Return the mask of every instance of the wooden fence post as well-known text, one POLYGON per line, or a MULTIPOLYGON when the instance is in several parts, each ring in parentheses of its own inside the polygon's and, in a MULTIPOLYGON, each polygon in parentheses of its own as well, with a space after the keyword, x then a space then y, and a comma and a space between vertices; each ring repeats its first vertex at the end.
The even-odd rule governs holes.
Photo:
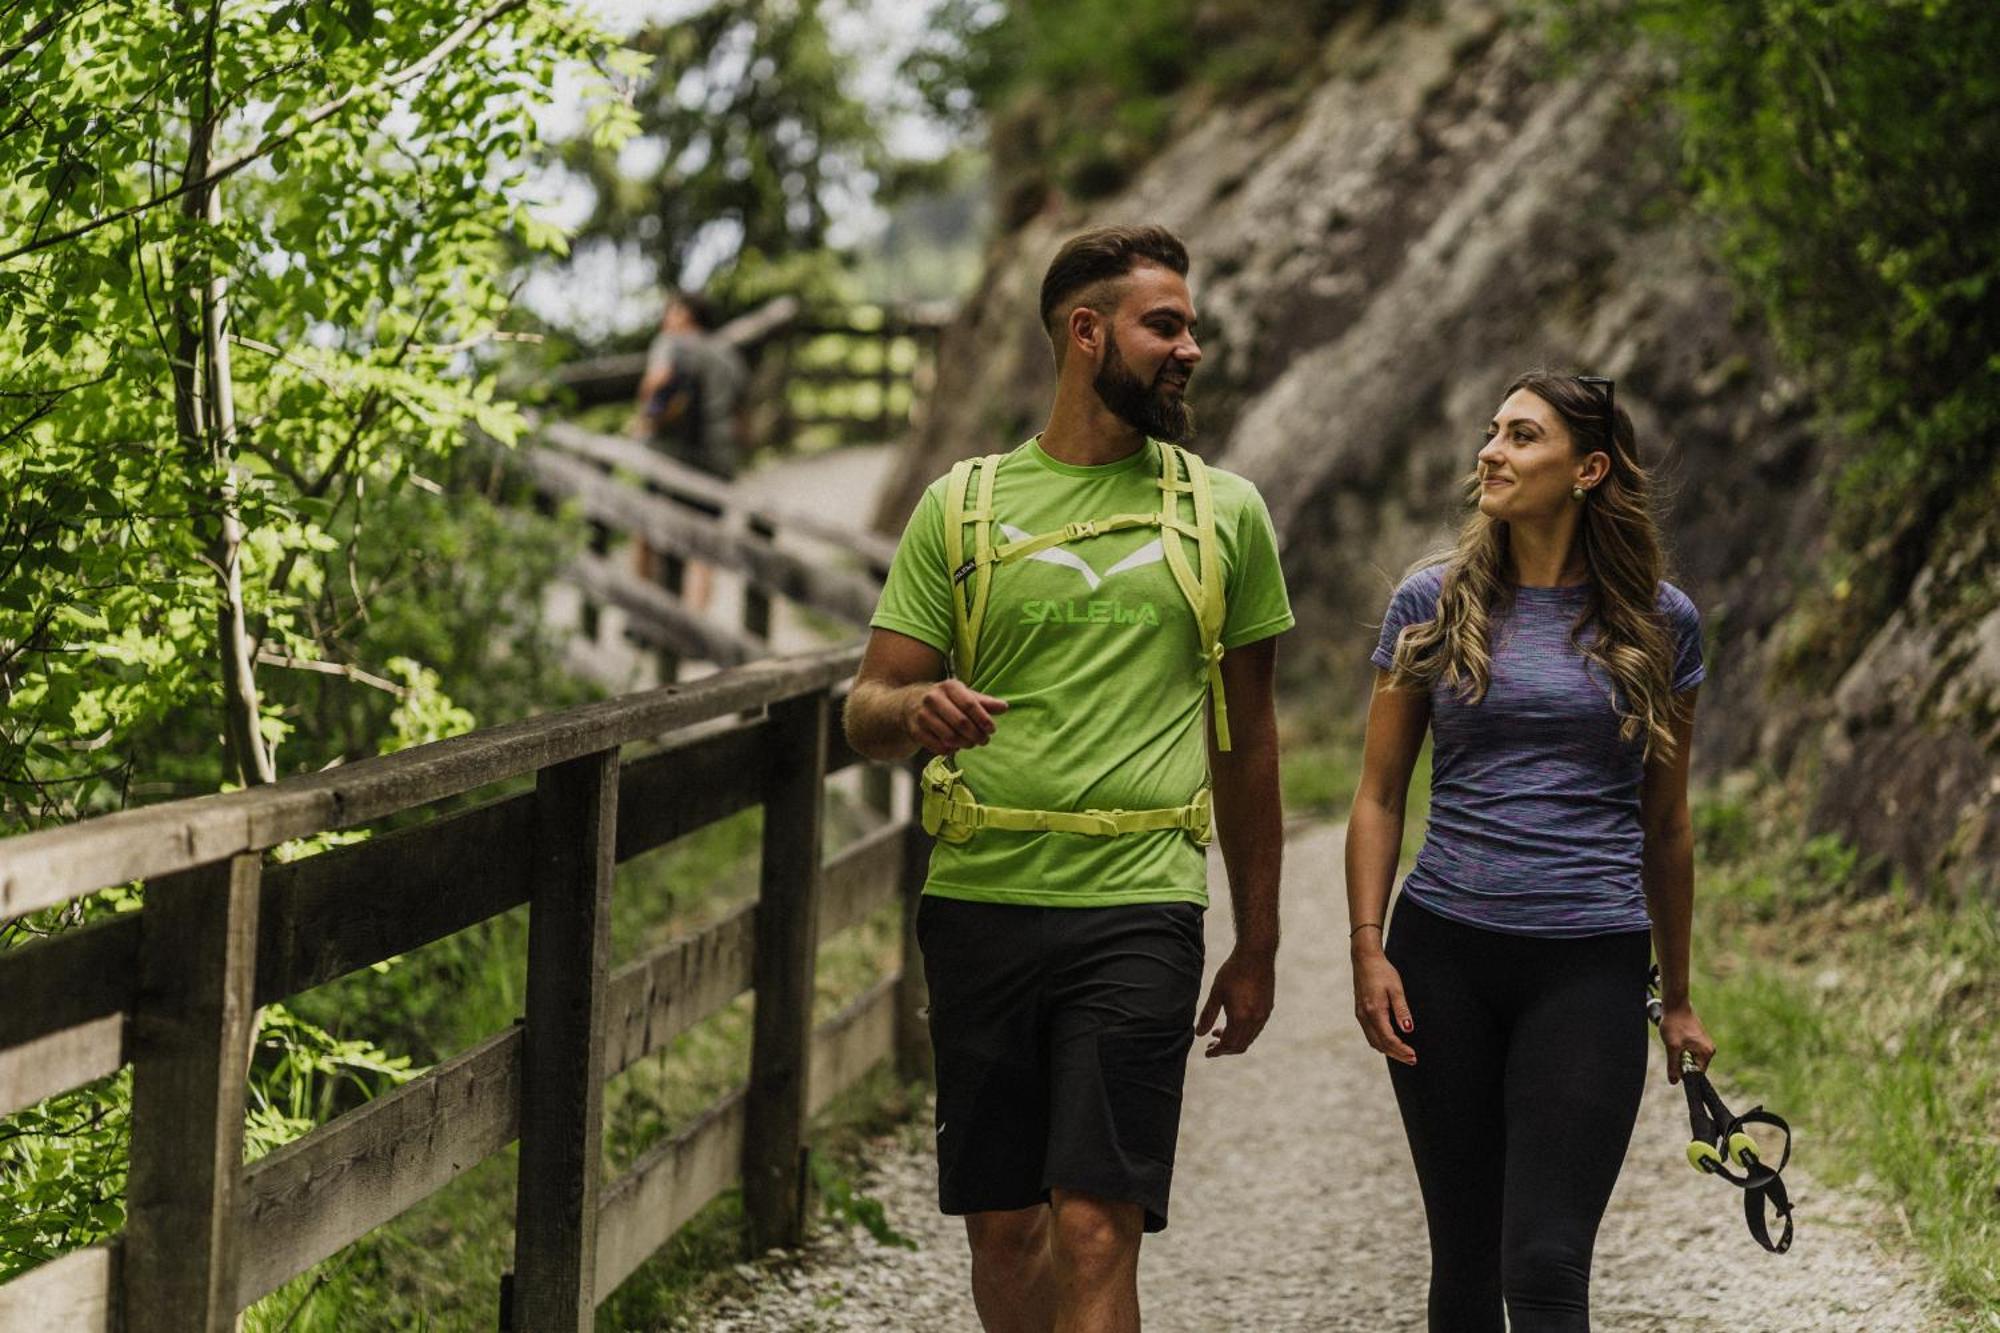
POLYGON ((916 929, 921 895, 928 876, 932 839, 923 831, 915 799, 906 828, 899 888, 901 931, 901 966, 895 997, 895 1053, 898 1076, 906 1082, 929 1078, 932 1071, 932 1052, 928 1024, 928 994, 916 929))
POLYGON ((870 810, 887 820, 893 818, 895 811, 895 769, 887 765, 873 763, 863 766, 861 773, 862 803, 870 810))
POLYGON ((756 914, 753 981, 755 995, 753 1049, 745 1112, 743 1191, 749 1253, 754 1255, 774 1246, 795 1246, 803 1240, 803 1151, 807 1112, 827 742, 829 693, 820 691, 771 705, 760 892, 756 914))
POLYGON ((242 1182, 247 1065, 256 1019, 254 991, 261 857, 249 852, 220 863, 153 880, 148 886, 139 963, 140 989, 129 1027, 134 1071, 122 1306, 129 1333, 226 1333, 236 1327, 237 1203, 242 1182))
MULTIPOLYGON (((770 638, 772 614, 770 595, 746 577, 743 605, 743 629, 752 637, 767 644, 770 638)), ((753 514, 747 517, 747 527, 752 536, 775 542, 776 528, 766 517, 753 514)))
POLYGON ((606 986, 609 972, 609 909, 614 865, 619 755, 615 748, 540 770, 537 788, 534 880, 531 891, 513 1300, 514 1327, 527 1333, 587 1333, 595 1326, 593 1281, 600 1186, 606 986))
POLYGON ((878 439, 884 443, 900 441, 903 432, 898 429, 892 404, 897 375, 893 365, 893 352, 897 339, 894 321, 886 320, 877 335, 880 358, 877 370, 877 380, 880 397, 878 439))

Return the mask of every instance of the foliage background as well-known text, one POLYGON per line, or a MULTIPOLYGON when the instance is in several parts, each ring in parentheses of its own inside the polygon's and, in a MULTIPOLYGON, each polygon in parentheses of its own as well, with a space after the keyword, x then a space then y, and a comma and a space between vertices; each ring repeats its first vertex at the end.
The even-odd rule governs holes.
MULTIPOLYGON (((537 591, 571 544, 555 525, 489 503, 502 485, 492 454, 522 422, 492 391, 509 309, 510 254, 564 245, 518 196, 527 167, 542 153, 534 112, 561 74, 591 83, 592 133, 609 146, 635 124, 616 86, 639 68, 567 5, 503 0, 479 10, 413 2, 388 15, 363 4, 267 0, 48 7, 12 0, 0 93, 0 835, 275 774, 302 772, 579 698, 537 626, 537 591)), ((129 1080, 123 1075, 14 1118, 0 1133, 0 1277, 118 1229, 129 1080)), ((251 1151, 261 1152, 409 1073, 409 1060, 271 1005, 263 1011, 252 1082, 251 1151)), ((0 927, 7 948, 141 902, 130 888, 0 927)))
MULTIPOLYGON (((1831 685, 1898 606, 1935 550, 1978 546, 1979 529, 2000 507, 2000 75, 1989 55, 2000 48, 2000 6, 1966 0, 1546 0, 1540 8, 1571 50, 1640 41, 1668 62, 1686 176, 1700 205, 1720 222, 1721 250, 1744 294, 1818 393, 1829 430, 1860 445, 1835 483, 1837 523, 1823 580, 1802 602, 1787 667, 1807 689, 1831 685)), ((1978 618, 2000 601, 1991 551, 1962 565, 1943 601, 1950 616, 1978 618)))

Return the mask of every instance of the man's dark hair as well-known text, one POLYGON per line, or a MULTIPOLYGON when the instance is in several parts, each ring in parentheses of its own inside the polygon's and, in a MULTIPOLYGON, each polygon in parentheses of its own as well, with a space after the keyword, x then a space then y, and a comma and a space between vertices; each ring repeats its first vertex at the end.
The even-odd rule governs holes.
POLYGON ((714 302, 701 293, 682 291, 673 296, 672 303, 680 305, 703 331, 712 331, 718 326, 718 313, 714 302))
POLYGON ((1123 277, 1139 264, 1152 263, 1185 277, 1190 266, 1185 246, 1173 233, 1159 226, 1109 226, 1082 233, 1065 243, 1048 266, 1041 288, 1040 305, 1041 320, 1054 346, 1059 365, 1067 338, 1057 322, 1079 303, 1098 308, 1106 293, 1094 290, 1123 277))

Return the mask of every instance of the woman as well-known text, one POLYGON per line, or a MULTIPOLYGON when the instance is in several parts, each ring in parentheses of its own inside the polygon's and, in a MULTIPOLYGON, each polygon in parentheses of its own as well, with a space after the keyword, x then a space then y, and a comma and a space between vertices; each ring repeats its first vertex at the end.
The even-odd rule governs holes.
POLYGON ((1714 1049, 1687 997, 1693 849, 1685 791, 1696 687, 1704 676, 1697 612, 1668 582, 1629 416, 1616 408, 1610 380, 1533 372, 1510 384, 1477 456, 1476 507, 1448 560, 1413 573, 1394 593, 1372 661, 1379 667, 1346 849, 1356 1015, 1371 1045, 1386 1055, 1421 1186, 1433 1249, 1428 1322, 1433 1333, 1500 1333, 1504 1307, 1514 1333, 1588 1330, 1588 1277, 1595 1234, 1626 1150, 1644 1086, 1649 939, 1660 960, 1669 1079, 1677 1082, 1684 1053, 1704 1069, 1714 1049), (1434 740, 1431 815, 1418 865, 1405 881, 1386 944, 1383 925, 1402 836, 1407 784, 1428 727, 1434 740))

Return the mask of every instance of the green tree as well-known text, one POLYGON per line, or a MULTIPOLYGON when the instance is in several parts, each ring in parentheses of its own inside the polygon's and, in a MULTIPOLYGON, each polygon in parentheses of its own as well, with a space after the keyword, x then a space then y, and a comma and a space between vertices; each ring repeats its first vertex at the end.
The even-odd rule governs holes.
MULTIPOLYGON (((463 451, 469 425, 510 440, 520 419, 493 396, 489 345, 507 311, 502 238, 549 250, 564 243, 510 194, 538 150, 532 110, 562 69, 606 61, 602 37, 557 0, 500 0, 474 12, 444 2, 399 6, 391 23, 359 0, 150 0, 114 7, 13 1, 25 33, 0 54, 0 616, 0 818, 19 828, 120 803, 130 782, 195 735, 222 738, 215 774, 250 783, 341 755, 285 753, 293 726, 268 677, 324 661, 330 636, 308 611, 334 583, 351 583, 369 512, 463 451)), ((606 143, 631 126, 629 106, 599 97, 594 120, 606 143)))
POLYGON ((988 130, 1003 221, 1017 224, 1039 211, 1053 189, 1084 199, 1111 194, 1166 140, 1177 116, 1195 114, 1210 97, 1288 89, 1312 69, 1327 31, 1349 13, 1393 8, 1389 0, 1306 0, 1277 6, 1254 0, 1160 0, 1142 5, 1123 0, 940 0, 929 37, 906 61, 904 71, 936 114, 967 129, 980 124, 988 130))
MULTIPOLYGON (((1567 31, 1622 42, 1641 35, 1669 60, 1686 165, 1703 205, 1721 221, 1724 255, 1794 361, 1817 384, 1831 419, 1861 445, 1837 481, 1833 552, 1821 590, 1809 600, 1791 664, 1811 681, 1838 674, 1905 597, 1918 574, 1942 546, 1973 548, 1974 530, 2000 508, 2000 66, 2000 8, 1985 0, 1569 0, 1548 6, 1567 31)), ((1962 562, 1936 604, 1974 615, 2000 594, 1990 539, 1984 557, 1962 562)))
MULTIPOLYGON (((363 0, 0 1, 0 402, 0 835, 162 796, 255 782, 471 727, 474 718, 444 686, 462 680, 482 705, 524 707, 520 694, 553 678, 538 648, 489 631, 534 622, 529 598, 562 552, 545 529, 486 504, 490 458, 471 432, 510 441, 522 422, 492 391, 514 248, 560 251, 564 238, 526 212, 515 191, 539 155, 534 113, 566 69, 594 77, 593 131, 610 146, 635 123, 628 103, 601 92, 642 70, 561 0, 494 0, 479 9, 415 0, 386 15, 363 0)), ((128 1087, 123 1077, 54 1100, 0 1127, 0 1276, 118 1228, 128 1087)), ((275 1005, 264 1012, 253 1078, 252 1149, 264 1149, 408 1071, 364 1042, 338 1040, 275 1005)), ((0 945, 97 913, 139 905, 124 888, 39 920, 0 923, 0 945)))
POLYGON ((826 284, 826 231, 841 194, 865 196, 886 163, 874 113, 847 85, 848 60, 834 48, 826 16, 846 0, 715 0, 687 17, 645 29, 633 44, 653 60, 653 74, 635 98, 643 133, 659 142, 664 163, 654 180, 636 183, 623 181, 610 154, 579 155, 601 199, 589 235, 639 236, 668 281, 683 281, 696 246, 720 248, 720 280, 731 300, 750 300, 801 284, 826 284))

